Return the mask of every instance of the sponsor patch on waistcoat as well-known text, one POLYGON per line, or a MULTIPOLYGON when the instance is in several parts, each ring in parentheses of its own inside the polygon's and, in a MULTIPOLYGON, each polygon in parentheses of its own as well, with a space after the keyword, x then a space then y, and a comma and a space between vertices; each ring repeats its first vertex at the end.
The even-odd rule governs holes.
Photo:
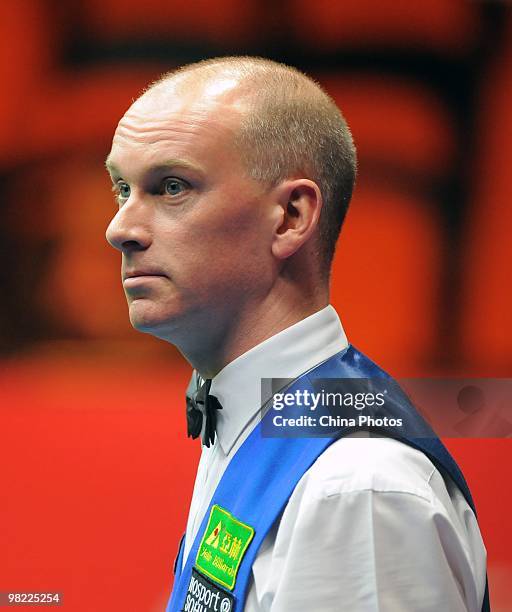
POLYGON ((232 594, 218 586, 201 574, 194 568, 192 568, 192 574, 188 586, 185 601, 181 612, 234 612, 235 608, 235 600, 232 594))
POLYGON ((226 510, 217 505, 212 505, 209 520, 198 550, 195 564, 197 569, 208 577, 230 590, 234 588, 239 567, 243 557, 254 535, 254 528, 240 521, 226 510))

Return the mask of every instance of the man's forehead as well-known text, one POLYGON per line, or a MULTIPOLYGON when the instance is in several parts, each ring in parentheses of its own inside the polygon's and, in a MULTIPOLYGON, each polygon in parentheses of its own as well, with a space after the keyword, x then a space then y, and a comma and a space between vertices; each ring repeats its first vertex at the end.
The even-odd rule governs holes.
POLYGON ((120 121, 114 135, 111 152, 108 159, 107 167, 116 166, 125 160, 127 155, 132 156, 130 151, 136 149, 137 156, 142 155, 146 161, 150 158, 155 161, 161 154, 181 157, 182 150, 194 154, 202 150, 214 148, 218 151, 224 145, 228 147, 239 128, 242 111, 238 106, 235 99, 228 94, 229 85, 225 83, 209 83, 207 87, 195 92, 186 92, 182 95, 178 92, 157 92, 153 95, 143 96, 131 106, 120 121))
POLYGON ((210 83, 209 86, 198 91, 174 92, 149 92, 134 102, 119 122, 114 137, 115 142, 118 138, 144 142, 151 144, 161 139, 171 138, 174 131, 178 139, 183 136, 192 133, 206 136, 214 134, 218 137, 235 133, 240 125, 243 109, 235 97, 226 94, 220 83, 210 83))
POLYGON ((180 78, 172 78, 157 85, 147 91, 132 104, 125 115, 148 115, 163 118, 177 114, 190 113, 203 115, 223 113, 227 116, 234 111, 242 112, 243 108, 240 93, 240 79, 232 75, 220 75, 214 77, 206 78, 200 78, 191 76, 180 78))

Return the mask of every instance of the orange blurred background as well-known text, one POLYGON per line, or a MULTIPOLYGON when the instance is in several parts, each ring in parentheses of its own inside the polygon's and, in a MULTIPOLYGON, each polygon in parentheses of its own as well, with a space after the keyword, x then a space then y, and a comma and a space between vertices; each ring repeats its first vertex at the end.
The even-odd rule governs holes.
MULTIPOLYGON (((129 325, 119 272, 119 256, 105 242, 104 233, 115 206, 103 165, 117 121, 144 86, 165 71, 183 63, 224 54, 261 55, 300 67, 324 84, 343 110, 355 137, 360 163, 358 186, 337 250, 331 294, 351 342, 397 377, 511 377, 512 239, 512 4, 505 2, 454 0, 281 0, 191 0, 185 4, 176 0, 8 0, 0 4, 0 76, 4 92, 0 99, 0 549, 0 591, 62 591, 65 611, 156 612, 165 608, 172 580, 172 565, 188 508, 200 446, 186 438, 183 396, 191 369, 173 347, 134 332, 129 325)), ((489 556, 489 574, 493 612, 512 610, 512 532, 509 519, 512 448, 509 439, 445 440, 465 473, 474 495, 489 556)))

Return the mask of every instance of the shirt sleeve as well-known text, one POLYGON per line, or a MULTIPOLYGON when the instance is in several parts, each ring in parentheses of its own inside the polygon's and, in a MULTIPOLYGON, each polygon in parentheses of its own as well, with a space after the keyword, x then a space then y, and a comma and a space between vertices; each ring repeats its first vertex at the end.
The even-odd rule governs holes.
MULTIPOLYGON (((299 484, 262 552, 260 566, 254 565, 254 576, 259 592, 262 610, 273 612, 341 612, 436 612, 447 610, 451 612, 480 612, 485 578, 485 553, 474 515, 456 488, 449 492, 440 474, 425 456, 411 448, 380 448, 367 446, 380 441, 366 440, 366 448, 372 456, 363 458, 359 466, 353 459, 331 452, 331 462, 327 456, 299 484), (341 470, 334 460, 346 460, 341 470)), ((406 446, 390 440, 391 444, 406 446)))

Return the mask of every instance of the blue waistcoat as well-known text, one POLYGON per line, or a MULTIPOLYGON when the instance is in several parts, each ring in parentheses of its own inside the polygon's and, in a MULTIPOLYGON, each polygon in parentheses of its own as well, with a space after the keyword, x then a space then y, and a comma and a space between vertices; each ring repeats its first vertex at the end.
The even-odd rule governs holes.
MULTIPOLYGON (((273 524, 283 511, 297 483, 324 450, 337 439, 360 428, 338 428, 329 437, 267 437, 262 434, 269 411, 262 419, 239 448, 228 465, 214 493, 183 568, 183 537, 175 564, 175 577, 173 590, 165 612, 198 612, 204 610, 215 610, 221 612, 243 612, 253 563, 259 548, 273 524), (252 527, 254 533, 237 568, 236 581, 232 588, 217 584, 214 578, 197 571, 197 557, 206 533, 212 506, 220 506, 241 522, 252 527), (212 598, 217 586, 221 594, 212 598), (190 595, 192 587, 197 595, 196 599, 190 595), (207 605, 203 607, 198 602, 201 598, 207 605), (211 594, 205 591, 211 587, 211 594)), ((475 508, 469 489, 459 468, 444 446, 391 377, 352 345, 294 380, 285 391, 292 393, 298 390, 315 390, 316 379, 367 379, 384 381, 392 388, 382 412, 374 410, 374 417, 385 416, 406 419, 408 425, 405 435, 398 435, 395 429, 378 428, 380 433, 399 440, 424 453, 441 472, 448 475, 455 483, 474 512, 475 508)), ((481 612, 489 612, 490 608, 487 584, 481 612)))

